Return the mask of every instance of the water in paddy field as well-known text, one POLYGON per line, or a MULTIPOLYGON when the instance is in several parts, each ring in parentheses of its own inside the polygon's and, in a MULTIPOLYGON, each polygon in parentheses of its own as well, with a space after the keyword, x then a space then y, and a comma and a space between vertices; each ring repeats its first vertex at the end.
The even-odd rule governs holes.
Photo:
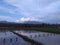
MULTIPOLYGON (((14 31, 15 32, 24 36, 27 36, 28 38, 40 43, 44 44, 45 45, 60 45, 60 34, 49 33, 45 32, 33 31, 27 30, 29 31, 23 30, 16 31, 18 30, 14 31)), ((8 31, 0 31, 0 45, 31 45, 31 43, 27 41, 26 41, 21 37, 20 37, 12 32, 8 31)))
POLYGON ((19 31, 15 31, 15 32, 20 34, 26 36, 31 39, 44 44, 45 45, 60 45, 60 34, 49 33, 45 32, 33 31, 28 30, 30 31, 28 31, 23 30, 19 31))
POLYGON ((0 45, 31 45, 31 44, 25 41, 20 37, 16 35, 11 32, 7 31, 3 31, 5 32, 0 32, 0 45))

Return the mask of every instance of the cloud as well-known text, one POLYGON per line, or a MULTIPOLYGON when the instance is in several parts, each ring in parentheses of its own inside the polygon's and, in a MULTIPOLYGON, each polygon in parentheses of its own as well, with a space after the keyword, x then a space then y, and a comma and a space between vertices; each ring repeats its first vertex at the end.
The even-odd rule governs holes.
MULTIPOLYGON (((27 16, 31 16, 31 17, 35 15, 35 18, 37 14, 37 17, 41 17, 42 16, 47 15, 47 13, 53 13, 55 11, 58 10, 59 4, 60 6, 60 1, 58 0, 52 0, 54 1, 50 0, 9 0, 11 1, 7 0, 6 1, 6 2, 17 7, 19 7, 17 8, 21 10, 20 11, 23 15, 27 16), (57 5, 58 5, 58 6, 57 7, 57 5), (52 11, 53 11, 53 12, 52 12, 52 11)), ((18 11, 19 11, 19 10, 18 9, 18 11)))
MULTIPOLYGON (((7 11, 9 10, 11 14, 12 13, 16 13, 17 11, 17 14, 21 15, 19 16, 27 17, 28 18, 23 18, 21 17, 21 19, 20 18, 16 21, 18 22, 20 20, 22 20, 22 21, 27 20, 31 20, 31 18, 34 18, 32 17, 37 18, 39 18, 37 19, 42 18, 41 20, 44 22, 54 23, 59 22, 60 24, 59 18, 60 20, 60 0, 4 0, 4 2, 13 6, 18 7, 14 9, 9 9, 7 11)), ((5 10, 4 8, 6 7, 2 8, 5 10)))
POLYGON ((18 11, 19 9, 15 6, 8 3, 7 3, 3 0, 4 1, 0 1, 0 10, 2 10, 13 15, 15 14, 19 15, 16 13, 20 13, 18 11))
POLYGON ((13 17, 7 16, 0 16, 0 21, 3 21, 14 22, 17 20, 12 18, 13 17), (4 19, 3 20, 3 18, 4 18, 4 19))
POLYGON ((23 18, 25 17, 21 18, 15 21, 17 22, 24 23, 22 22, 29 21, 40 21, 38 20, 43 21, 37 18, 23 18))
POLYGON ((15 14, 15 12, 11 10, 4 7, 0 6, 0 10, 3 10, 8 13, 15 14))

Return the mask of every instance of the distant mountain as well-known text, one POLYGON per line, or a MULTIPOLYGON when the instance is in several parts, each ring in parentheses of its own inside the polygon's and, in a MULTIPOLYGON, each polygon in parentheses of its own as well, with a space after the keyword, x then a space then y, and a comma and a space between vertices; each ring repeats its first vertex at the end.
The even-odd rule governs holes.
POLYGON ((18 24, 14 22, 3 21, 0 21, 0 24, 18 24))
POLYGON ((35 21, 25 21, 21 23, 13 22, 4 21, 0 21, 0 23, 11 24, 43 24, 43 22, 35 21))
POLYGON ((21 24, 43 24, 43 22, 35 21, 26 21, 21 24))
POLYGON ((7 21, 0 21, 0 23, 7 23, 7 21))

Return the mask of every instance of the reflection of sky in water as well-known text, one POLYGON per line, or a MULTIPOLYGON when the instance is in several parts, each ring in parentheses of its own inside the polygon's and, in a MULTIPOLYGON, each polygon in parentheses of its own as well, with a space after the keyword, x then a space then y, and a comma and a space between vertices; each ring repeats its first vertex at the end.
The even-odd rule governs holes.
POLYGON ((0 45, 30 45, 30 43, 26 42, 21 38, 15 35, 11 32, 7 31, 9 32, 0 32, 0 45))
POLYGON ((14 31, 20 34, 24 35, 32 39, 42 43, 46 45, 60 45, 60 34, 56 34, 43 32, 31 31, 14 31))

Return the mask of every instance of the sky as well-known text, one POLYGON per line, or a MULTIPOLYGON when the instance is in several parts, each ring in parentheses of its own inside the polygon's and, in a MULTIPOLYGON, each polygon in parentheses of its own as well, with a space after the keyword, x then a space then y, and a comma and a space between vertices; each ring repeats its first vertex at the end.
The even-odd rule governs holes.
POLYGON ((4 21, 17 22, 31 21, 37 21, 49 23, 59 23, 60 25, 60 0, 0 0, 0 21, 4 21))

